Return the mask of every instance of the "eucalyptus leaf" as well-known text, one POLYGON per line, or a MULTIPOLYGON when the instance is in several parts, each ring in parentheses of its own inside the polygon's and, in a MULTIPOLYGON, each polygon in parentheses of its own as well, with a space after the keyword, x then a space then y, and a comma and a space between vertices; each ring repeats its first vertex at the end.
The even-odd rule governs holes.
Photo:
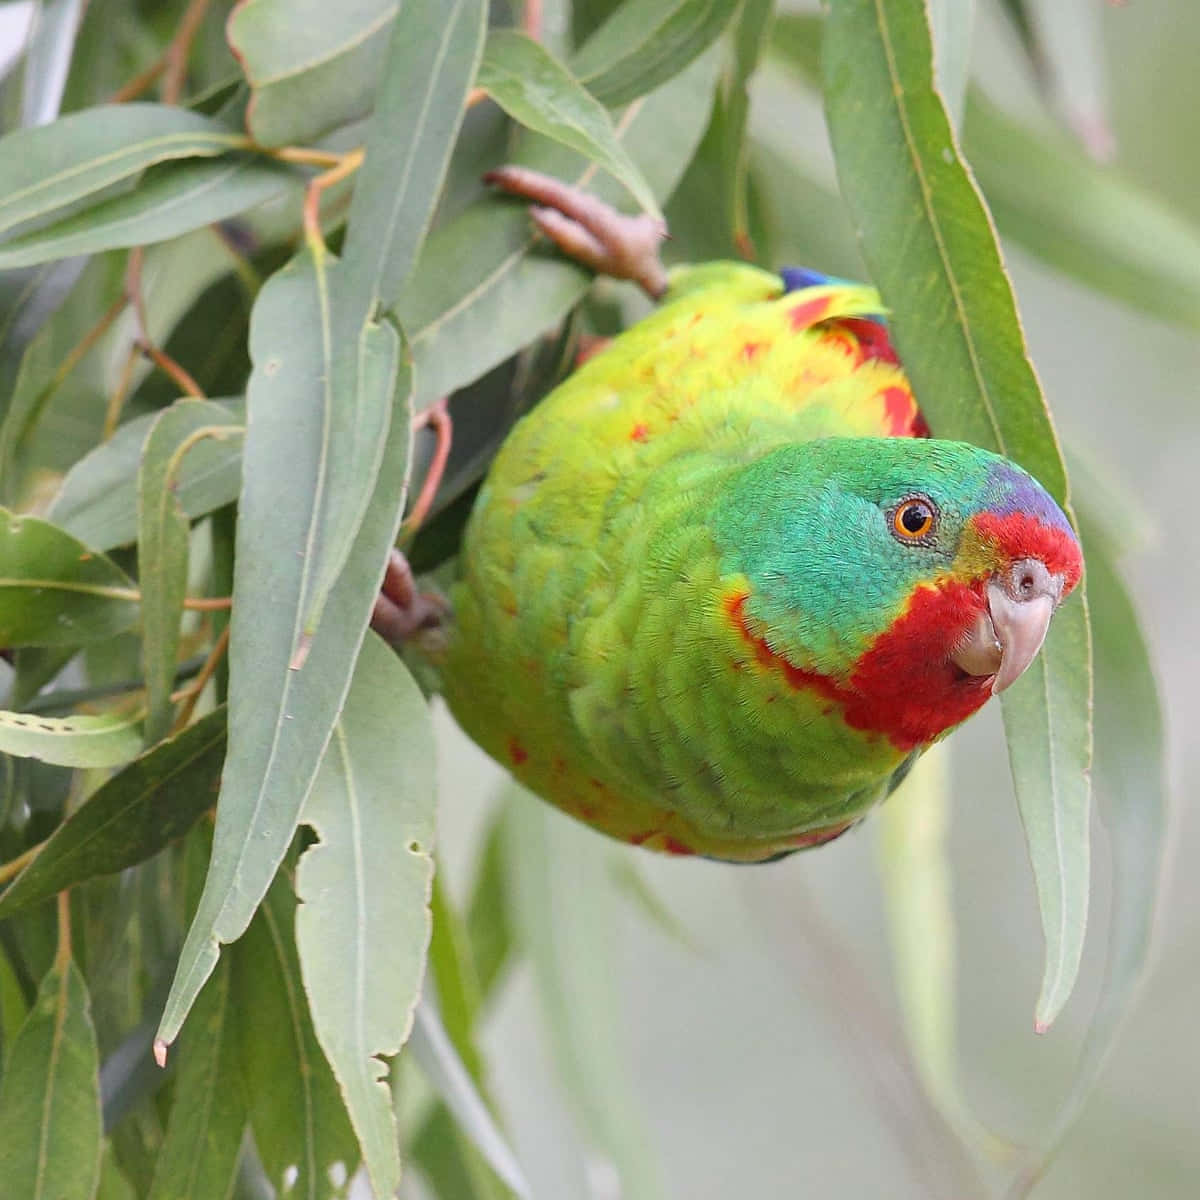
POLYGON ((17 712, 0 711, 0 752, 67 767, 109 767, 122 765, 136 756, 141 746, 140 715, 125 717, 114 715, 75 715, 64 719, 17 712))
POLYGON ((621 181, 646 212, 661 219, 662 215, 652 189, 618 139, 606 110, 563 66, 531 38, 509 30, 495 30, 489 36, 478 79, 490 96, 521 124, 589 157, 621 181))
POLYGON ((0 918, 47 899, 65 889, 93 877, 118 872, 149 858, 186 833, 215 801, 225 750, 225 711, 220 708, 135 759, 90 795, 53 833, 34 859, 0 896, 0 918))
POLYGON ((147 689, 146 743, 151 746, 169 734, 174 714, 171 696, 179 649, 180 627, 187 587, 189 524, 175 491, 182 460, 190 446, 206 437, 226 435, 227 427, 199 424, 204 415, 193 413, 200 401, 183 400, 160 413, 150 428, 143 447, 138 474, 138 558, 142 605, 143 660, 147 689))
POLYGON ((392 37, 376 107, 368 130, 365 162, 355 188, 341 262, 330 274, 329 314, 322 319, 327 366, 324 398, 327 452, 314 522, 313 581, 306 599, 305 630, 311 634, 345 562, 375 486, 386 441, 399 348, 395 330, 377 318, 378 311, 395 305, 429 225, 480 56, 486 22, 486 5, 480 0, 454 0, 448 11, 441 0, 407 4, 392 37))
POLYGON ((101 1122, 98 1076, 99 1062, 86 985, 75 963, 68 956, 65 961, 56 961, 41 983, 36 1001, 7 1054, 0 1090, 0 1174, 6 1191, 25 1200, 92 1200, 100 1176, 101 1122))
POLYGON ((543 1017, 558 1071, 593 1149, 604 1154, 619 1172, 621 1193, 645 1198, 663 1194, 653 1148, 648 1143, 645 1121, 637 1118, 638 1105, 621 1060, 617 999, 612 990, 614 971, 610 954, 612 933, 611 908, 617 899, 605 865, 607 849, 593 835, 513 784, 514 799, 506 819, 505 844, 516 931, 534 972, 543 1017))
POLYGON ((338 1087, 313 1031, 293 934, 296 905, 288 879, 280 873, 243 937, 231 951, 235 1027, 239 1038, 239 1053, 255 1144, 270 1181, 278 1191, 296 1200, 328 1200, 332 1170, 349 1179, 358 1165, 359 1153, 338 1087))
POLYGON ((160 242, 237 215, 276 198, 298 183, 295 176, 287 166, 239 155, 216 162, 190 162, 165 165, 148 172, 135 190, 102 201, 84 211, 0 243, 0 270, 18 268, 67 257, 160 242))
MULTIPOLYGON (((94 549, 105 550, 134 542, 137 535, 137 469, 146 437, 159 414, 151 413, 122 424, 112 437, 76 463, 63 480, 47 514, 54 523, 94 549)), ((174 485, 175 497, 186 515, 193 521, 237 499, 241 478, 241 445, 244 428, 244 403, 237 398, 217 401, 187 400, 186 413, 199 426, 222 427, 226 436, 199 441, 182 461, 174 485)))
POLYGON ((58 116, 76 37, 85 6, 85 0, 42 0, 37 9, 34 28, 27 48, 22 100, 22 124, 27 127, 47 124, 58 116))
MULTIPOLYGON (((853 216, 868 265, 891 311, 895 342, 934 433, 998 450, 1027 468, 1064 505, 1067 501, 1066 476, 1058 443, 1025 346, 1010 286, 984 204, 959 156, 955 136, 933 84, 930 38, 923 10, 898 0, 848 0, 829 10, 823 44, 827 115, 843 194, 853 216)), ((1089 774, 1091 763, 1091 656, 1086 604, 1082 589, 1057 614, 1047 642, 1027 674, 1003 696, 1013 775, 1030 850, 1046 939, 1045 972, 1034 1020, 1038 1030, 1048 1027, 1070 994, 1078 969, 1086 921, 1089 880, 1089 774)))
POLYGON ((715 42, 739 7, 725 0, 625 0, 594 34, 570 63, 571 71, 595 97, 608 107, 623 105, 651 91, 675 77, 715 42))
POLYGON ((438 1015, 426 999, 416 1009, 410 1044, 410 1051, 429 1083, 500 1179, 522 1200, 530 1200, 531 1192, 520 1165, 497 1126, 447 1035, 438 1015))
POLYGON ((219 1197, 229 1195, 238 1164, 247 1117, 247 1105, 243 1083, 229 964, 221 963, 199 997, 187 1038, 180 1050, 180 1062, 175 1082, 175 1096, 148 1200, 176 1200, 180 1197, 219 1197))
POLYGON ((329 130, 366 115, 371 108, 399 4, 398 0, 343 0, 335 5, 322 0, 244 0, 230 13, 228 39, 253 90, 247 114, 247 127, 257 143, 267 147, 310 143, 329 130))
POLYGON ((972 36, 975 19, 975 0, 929 0, 928 10, 934 48, 934 62, 937 88, 954 127, 961 128, 969 78, 972 36))
POLYGON ((173 106, 142 103, 95 106, 38 128, 15 130, 0 139, 0 178, 5 179, 5 192, 0 198, 0 234, 97 195, 116 184, 138 176, 150 166, 172 159, 219 156, 247 145, 247 139, 220 122, 173 106))
POLYGON ((394 410, 378 483, 345 568, 333 590, 301 670, 293 668, 312 571, 302 556, 310 538, 314 486, 321 455, 322 356, 316 267, 306 255, 275 275, 261 291, 252 318, 251 350, 256 368, 249 387, 249 418, 239 510, 230 651, 230 757, 223 779, 209 873, 200 907, 188 933, 160 1028, 160 1039, 170 1043, 218 957, 220 943, 235 940, 244 931, 285 854, 347 690, 386 561, 400 522, 410 443, 410 373, 402 371, 394 397, 394 410))
POLYGON ((397 1133, 383 1059, 396 1055, 407 1039, 422 980, 431 924, 428 903, 433 874, 434 780, 431 727, 427 703, 401 661, 378 637, 370 636, 363 645, 347 699, 301 818, 316 830, 319 841, 302 855, 297 870, 296 942, 315 1031, 340 1085, 376 1195, 393 1195, 400 1181, 397 1133))
POLYGON ((92 550, 55 525, 41 519, 0 509, 0 646, 71 646, 110 637, 130 627, 137 618, 137 593, 130 578, 107 557, 92 550))

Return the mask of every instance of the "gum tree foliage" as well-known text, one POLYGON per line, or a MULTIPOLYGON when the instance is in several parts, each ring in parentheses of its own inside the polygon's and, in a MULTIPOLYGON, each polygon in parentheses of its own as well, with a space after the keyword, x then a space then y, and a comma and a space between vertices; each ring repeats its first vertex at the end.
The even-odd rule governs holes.
MULTIPOLYGON (((995 230, 1089 287, 1193 325, 1200 311, 1197 233, 1060 133, 1026 126, 974 89, 966 73, 974 4, 834 0, 825 16, 772 11, 770 0, 526 0, 360 0, 356 3, 42 0, 9 14, 33 20, 3 82, 0 197, 0 645, 6 648, 0 807, 0 1176, 13 1196, 339 1195, 356 1174, 379 1196, 394 1194, 405 1163, 441 1198, 530 1194, 492 1098, 477 1033, 510 966, 531 962, 551 1048, 587 1140, 612 1161, 629 1196, 665 1195, 612 1049, 615 1022, 597 930, 621 891, 675 928, 627 856, 615 875, 565 841, 536 805, 498 804, 481 835, 475 876, 456 898, 435 878, 433 737, 427 699, 406 665, 365 629, 387 548, 399 540, 421 571, 448 573, 473 490, 507 427, 565 372, 581 334, 611 331, 639 302, 546 250, 518 204, 487 193, 481 174, 511 160, 578 181, 629 210, 666 211, 676 260, 740 255, 777 266, 784 250, 819 268, 873 279, 891 309, 896 340, 936 433, 1003 449, 1079 513, 1089 564, 1086 592, 1062 610, 1044 653, 1004 705, 1010 755, 1045 931, 1045 977, 1035 1019, 1044 1028, 1071 995, 1087 921, 1091 779, 1110 833, 1114 879, 1107 972, 1074 1087, 1037 1146, 1010 1147, 973 1118, 955 1082, 953 910, 947 885, 945 773, 931 762, 877 819, 899 995, 918 1076, 942 1120, 946 1160, 1031 1187, 1096 1077, 1142 973, 1162 854, 1165 806, 1157 691, 1117 562, 1129 531, 1106 526, 1086 485, 1070 495, 1062 452, 1027 354, 995 230), (448 395, 455 425, 453 456, 420 531, 404 518, 432 457, 420 415, 448 395), (820 121, 821 96, 841 187, 761 134, 761 119, 820 121)), ((1042 78, 1054 47, 1039 40, 1036 4, 1004 7, 1042 78)), ((1061 80, 1046 92, 1047 111, 1080 113, 1061 80)))

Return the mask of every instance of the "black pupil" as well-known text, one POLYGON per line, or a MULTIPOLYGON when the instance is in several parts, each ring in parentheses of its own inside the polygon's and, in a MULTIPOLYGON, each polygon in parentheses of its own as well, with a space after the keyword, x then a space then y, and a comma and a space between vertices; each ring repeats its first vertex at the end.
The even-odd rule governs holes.
POLYGON ((906 507, 901 515, 901 524, 908 533, 916 535, 923 532, 929 520, 929 512, 925 504, 913 504, 906 507))

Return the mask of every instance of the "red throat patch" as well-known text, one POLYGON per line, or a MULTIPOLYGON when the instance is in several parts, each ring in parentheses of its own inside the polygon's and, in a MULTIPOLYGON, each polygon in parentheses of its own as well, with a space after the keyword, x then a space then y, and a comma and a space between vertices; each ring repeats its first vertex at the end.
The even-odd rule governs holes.
POLYGON ((971 625, 985 603, 981 588, 952 580, 937 587, 918 587, 905 610, 856 662, 845 682, 797 666, 749 627, 745 610, 748 593, 731 596, 725 600, 726 615, 761 665, 780 672, 792 690, 810 689, 834 702, 850 728, 886 736, 898 750, 906 752, 925 745, 978 710, 991 695, 991 678, 967 676, 949 657, 964 630, 971 625))

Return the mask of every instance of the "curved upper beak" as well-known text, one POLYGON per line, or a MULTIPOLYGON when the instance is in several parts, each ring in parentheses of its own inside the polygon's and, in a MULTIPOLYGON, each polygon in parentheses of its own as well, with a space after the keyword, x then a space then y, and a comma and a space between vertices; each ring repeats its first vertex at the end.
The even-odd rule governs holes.
POLYGON ((992 692, 998 694, 1010 686, 1029 666, 1045 639, 1053 613, 1062 597, 1064 586, 1063 575, 1052 573, 1039 559, 1027 558, 1016 561, 989 581, 986 588, 987 606, 950 657, 963 671, 976 676, 993 675, 992 692))

